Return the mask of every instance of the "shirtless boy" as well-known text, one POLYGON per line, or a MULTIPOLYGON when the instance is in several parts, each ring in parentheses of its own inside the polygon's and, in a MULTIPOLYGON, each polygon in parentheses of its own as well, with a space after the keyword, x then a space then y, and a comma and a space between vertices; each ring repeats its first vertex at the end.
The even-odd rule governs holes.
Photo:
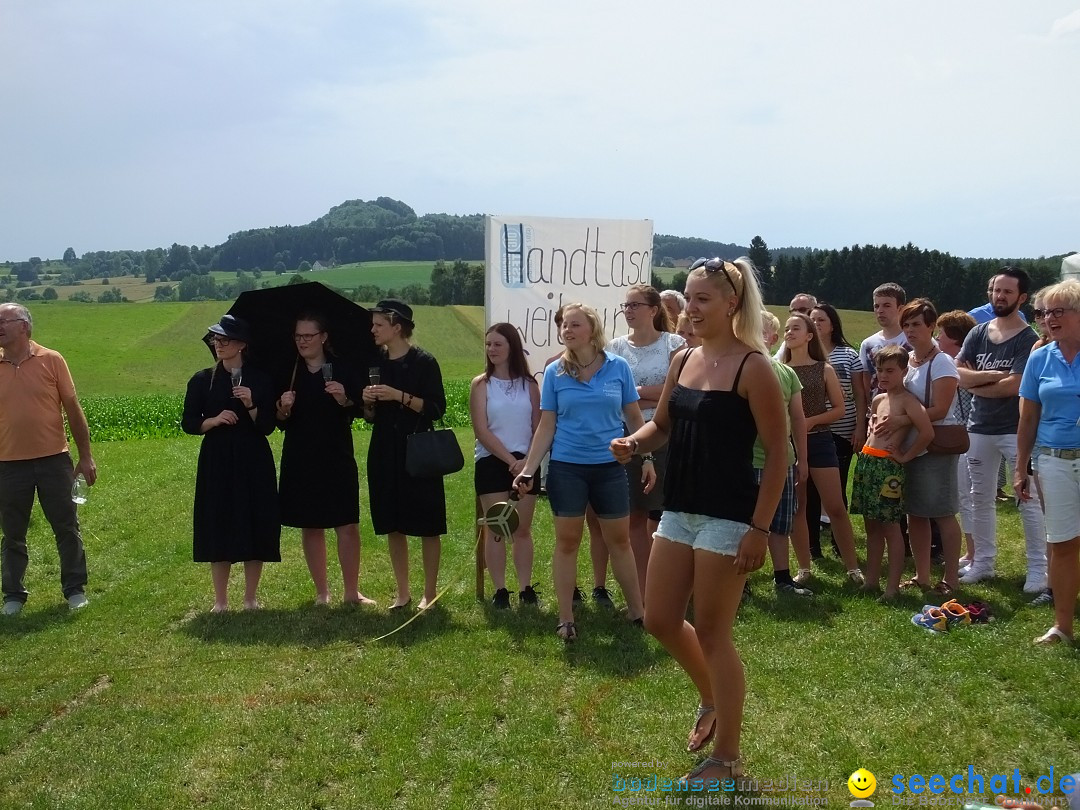
POLYGON ((867 545, 867 567, 863 590, 876 591, 879 587, 881 562, 886 546, 888 550, 888 577, 883 599, 891 599, 898 594, 905 561, 905 549, 899 523, 904 512, 903 492, 905 463, 923 452, 933 439, 933 427, 919 399, 904 388, 904 378, 908 365, 908 352, 899 345, 886 345, 876 352, 874 359, 879 393, 872 400, 867 442, 858 455, 855 469, 850 512, 863 515, 867 545), (903 421, 910 420, 909 428, 878 434, 873 428, 889 421, 903 421), (910 441, 913 429, 918 434, 910 441))

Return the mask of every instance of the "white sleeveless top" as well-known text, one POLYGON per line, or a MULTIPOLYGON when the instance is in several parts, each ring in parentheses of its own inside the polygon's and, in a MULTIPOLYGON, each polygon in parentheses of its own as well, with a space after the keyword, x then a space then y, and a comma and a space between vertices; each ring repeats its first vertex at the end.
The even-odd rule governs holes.
MULTIPOLYGON (((529 388, 530 383, 527 379, 503 380, 492 377, 486 383, 486 413, 489 430, 500 440, 507 450, 513 453, 527 453, 532 439, 532 403, 529 388)), ((492 455, 478 439, 475 443, 474 461, 492 455)))

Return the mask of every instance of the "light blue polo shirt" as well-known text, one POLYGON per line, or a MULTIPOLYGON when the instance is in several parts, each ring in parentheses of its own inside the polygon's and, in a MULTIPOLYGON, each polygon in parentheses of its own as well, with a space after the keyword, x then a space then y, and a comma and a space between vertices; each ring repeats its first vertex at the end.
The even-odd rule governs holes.
POLYGON ((557 461, 581 464, 601 464, 615 461, 609 449, 610 440, 624 436, 623 407, 639 399, 630 366, 623 358, 605 351, 605 361, 588 382, 582 383, 567 374, 559 374, 561 359, 554 361, 545 368, 541 393, 541 410, 556 412, 556 428, 551 450, 551 458, 557 461))
POLYGON ((1031 354, 1023 373, 1019 393, 1022 398, 1041 404, 1041 416, 1037 428, 1036 445, 1059 449, 1080 448, 1080 355, 1069 365, 1055 342, 1035 349, 1031 354))

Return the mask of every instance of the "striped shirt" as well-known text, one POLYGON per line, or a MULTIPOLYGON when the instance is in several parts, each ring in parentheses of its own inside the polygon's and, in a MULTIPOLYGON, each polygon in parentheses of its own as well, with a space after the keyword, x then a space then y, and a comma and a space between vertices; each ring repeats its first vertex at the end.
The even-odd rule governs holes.
POLYGON ((840 345, 835 347, 829 354, 828 361, 833 368, 839 380, 844 399, 845 413, 840 419, 828 426, 833 433, 846 439, 851 439, 854 433, 856 425, 856 409, 853 393, 853 387, 852 376, 853 372, 863 372, 863 367, 858 354, 855 350, 847 346, 840 345))

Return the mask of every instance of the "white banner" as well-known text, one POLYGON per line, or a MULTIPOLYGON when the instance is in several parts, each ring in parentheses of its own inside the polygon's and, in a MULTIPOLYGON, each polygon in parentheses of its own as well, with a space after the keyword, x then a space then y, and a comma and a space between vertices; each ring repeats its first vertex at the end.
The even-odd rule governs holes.
POLYGON ((486 325, 504 321, 513 324, 520 332, 533 374, 542 372, 545 361, 563 349, 552 317, 561 305, 579 301, 597 309, 609 339, 628 333, 621 310, 626 288, 638 283, 651 283, 653 226, 652 220, 637 221, 507 216, 487 216, 486 221, 486 325))

